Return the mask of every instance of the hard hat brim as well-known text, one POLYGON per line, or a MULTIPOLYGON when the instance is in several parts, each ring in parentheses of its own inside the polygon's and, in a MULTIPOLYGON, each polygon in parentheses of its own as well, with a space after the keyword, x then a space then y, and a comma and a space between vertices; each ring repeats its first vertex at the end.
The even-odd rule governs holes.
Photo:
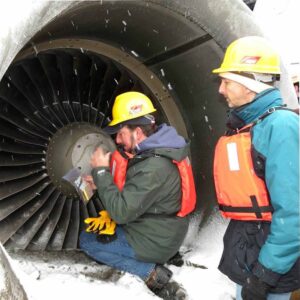
POLYGON ((229 67, 231 68, 225 67, 221 67, 213 70, 212 73, 217 74, 228 72, 248 72, 266 74, 270 74, 279 75, 281 74, 280 69, 276 67, 272 68, 267 68, 269 69, 263 68, 265 67, 260 68, 256 66, 255 69, 251 70, 251 68, 244 67, 238 66, 234 66, 236 67, 229 67))
POLYGON ((152 115, 148 114, 148 115, 143 116, 132 119, 127 120, 123 122, 121 122, 115 125, 109 125, 102 129, 108 134, 111 135, 115 134, 126 125, 146 125, 155 124, 155 119, 152 115))
POLYGON ((121 124, 119 124, 112 126, 107 126, 102 129, 103 131, 109 135, 113 135, 117 133, 123 126, 123 124, 119 123, 121 124))
MULTIPOLYGON (((220 68, 218 68, 213 70, 212 69, 212 73, 216 74, 224 72, 224 69, 220 68)), ((225 72, 226 72, 226 71, 225 70, 225 72)))

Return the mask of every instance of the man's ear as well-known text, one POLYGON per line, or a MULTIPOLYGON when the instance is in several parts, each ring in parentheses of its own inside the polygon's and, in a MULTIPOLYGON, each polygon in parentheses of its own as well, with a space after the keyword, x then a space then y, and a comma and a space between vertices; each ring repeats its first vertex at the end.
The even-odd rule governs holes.
POLYGON ((136 127, 136 135, 138 143, 139 143, 145 139, 146 137, 144 133, 140 127, 136 127))
POLYGON ((248 96, 248 97, 251 101, 256 97, 256 93, 253 91, 247 88, 246 89, 246 93, 248 96))

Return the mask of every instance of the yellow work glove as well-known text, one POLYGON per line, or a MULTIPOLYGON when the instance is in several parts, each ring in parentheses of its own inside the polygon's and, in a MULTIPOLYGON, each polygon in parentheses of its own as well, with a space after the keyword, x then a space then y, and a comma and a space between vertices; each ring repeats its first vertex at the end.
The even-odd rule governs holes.
MULTIPOLYGON (((105 231, 104 232, 103 234, 113 234, 116 226, 115 222, 111 219, 107 211, 105 210, 103 210, 99 212, 99 217, 93 218, 86 218, 84 221, 85 223, 89 225, 86 230, 86 232, 99 232, 99 234, 102 234, 101 231, 105 231), (114 223, 114 226, 113 233, 105 233, 106 229, 113 227, 112 223, 114 223), (103 230, 102 229, 105 227, 105 229, 103 230)), ((111 230, 108 230, 108 232, 111 232, 111 230)))
POLYGON ((101 234, 108 235, 113 235, 115 234, 116 224, 111 218, 109 218, 109 222, 108 220, 105 224, 105 229, 100 230, 99 232, 100 236, 101 234))

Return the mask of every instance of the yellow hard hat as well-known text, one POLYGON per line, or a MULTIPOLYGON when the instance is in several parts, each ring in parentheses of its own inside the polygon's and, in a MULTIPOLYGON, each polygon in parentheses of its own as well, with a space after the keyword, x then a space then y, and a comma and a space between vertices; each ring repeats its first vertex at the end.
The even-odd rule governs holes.
POLYGON ((117 96, 114 103, 112 110, 112 115, 113 119, 107 126, 113 126, 129 120, 133 119, 150 114, 156 111, 150 99, 145 95, 139 92, 126 92, 117 96))
POLYGON ((274 49, 270 43, 265 39, 261 37, 255 36, 247 36, 236 40, 229 45, 225 53, 224 59, 221 65, 221 67, 213 70, 213 73, 234 72, 243 72, 273 74, 280 74, 280 58, 278 53, 274 49))

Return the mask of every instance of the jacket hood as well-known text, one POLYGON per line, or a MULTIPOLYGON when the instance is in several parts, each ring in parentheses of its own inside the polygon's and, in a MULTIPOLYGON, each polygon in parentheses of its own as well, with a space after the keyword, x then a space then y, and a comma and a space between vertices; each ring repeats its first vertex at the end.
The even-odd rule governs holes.
POLYGON ((229 124, 231 119, 238 118, 243 121, 244 125, 251 123, 266 112, 269 108, 280 106, 283 104, 282 98, 279 89, 271 88, 256 95, 255 99, 251 102, 247 104, 229 111, 229 124))
POLYGON ((183 137, 178 134, 175 128, 166 124, 163 124, 159 126, 157 131, 135 147, 138 155, 145 152, 149 152, 166 157, 177 160, 181 160, 188 155, 189 144, 185 140, 183 137))

